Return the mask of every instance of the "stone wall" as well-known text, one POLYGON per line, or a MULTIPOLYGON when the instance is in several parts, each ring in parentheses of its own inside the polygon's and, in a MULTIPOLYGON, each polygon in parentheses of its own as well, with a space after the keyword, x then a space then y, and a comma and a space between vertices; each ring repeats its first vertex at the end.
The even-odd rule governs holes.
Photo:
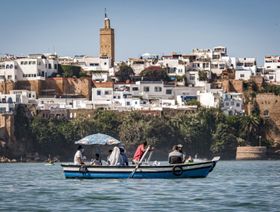
POLYGON ((59 96, 62 95, 80 95, 89 99, 91 98, 91 94, 92 82, 91 78, 67 78, 58 77, 54 78, 49 78, 47 79, 43 82, 43 86, 41 94, 43 95, 52 94, 54 93, 59 96))
POLYGON ((243 81, 239 80, 222 80, 222 87, 225 92, 235 92, 242 93, 243 91, 243 81))
POLYGON ((26 90, 35 91, 37 96, 40 95, 42 87, 42 82, 44 81, 40 80, 24 80, 22 81, 17 81, 15 84, 15 89, 18 90, 26 90))
POLYGON ((266 159, 267 148, 263 146, 253 146, 255 147, 249 146, 245 146, 243 147, 237 147, 236 156, 236 160, 257 160, 266 159))
POLYGON ((45 80, 30 80, 18 81, 15 83, 11 81, 0 82, 0 92, 3 93, 9 94, 11 90, 28 90, 35 91, 38 96, 51 96, 58 95, 56 96, 65 95, 79 95, 91 99, 91 95, 92 81, 90 77, 78 78, 68 78, 57 77, 53 78, 48 78, 45 80))
POLYGON ((5 81, 1 82, 0 83, 0 92, 4 94, 9 94, 10 92, 10 90, 14 90, 15 84, 13 81, 8 81, 4 82, 5 81))
POLYGON ((280 144, 280 96, 277 96, 273 94, 267 93, 263 93, 265 94, 258 94, 256 97, 256 101, 259 108, 260 114, 260 115, 264 120, 267 126, 267 133, 266 135, 268 139, 273 141, 275 146, 276 145, 280 144))
POLYGON ((12 114, 0 114, 0 134, 1 138, 0 139, 3 140, 8 143, 10 142, 14 142, 15 141, 14 132, 14 115, 12 114))

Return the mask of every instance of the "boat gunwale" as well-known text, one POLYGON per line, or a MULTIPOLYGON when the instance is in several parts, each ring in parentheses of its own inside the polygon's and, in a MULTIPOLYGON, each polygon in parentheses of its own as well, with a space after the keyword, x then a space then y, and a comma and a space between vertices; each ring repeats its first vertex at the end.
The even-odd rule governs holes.
MULTIPOLYGON (((185 164, 180 163, 176 164, 172 164, 161 166, 155 166, 151 165, 147 166, 148 165, 139 166, 143 169, 156 168, 172 168, 176 166, 183 167, 192 166, 201 165, 212 164, 212 165, 216 163, 216 161, 204 161, 206 162, 201 162, 195 163, 197 162, 185 164)), ((101 166, 97 166, 88 164, 83 165, 67 164, 61 164, 62 167, 69 167, 73 168, 77 167, 95 168, 106 169, 118 168, 127 169, 135 168, 135 166, 101 166)))

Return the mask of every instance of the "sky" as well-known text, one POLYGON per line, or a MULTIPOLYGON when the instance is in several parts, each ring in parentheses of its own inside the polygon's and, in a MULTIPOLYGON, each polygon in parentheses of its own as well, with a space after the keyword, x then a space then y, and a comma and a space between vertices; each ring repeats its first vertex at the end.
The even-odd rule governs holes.
POLYGON ((131 57, 138 57, 145 53, 164 55, 174 52, 185 54, 191 53, 193 48, 211 48, 221 45, 227 47, 229 56, 238 57, 256 57, 259 65, 263 64, 264 55, 280 55, 280 0, 168 0, 78 0, 0 0, 0 18, 1 22, 0 39, 0 55, 6 54, 25 55, 32 53, 39 53, 54 52, 62 56, 86 55, 99 56, 99 29, 103 27, 104 15, 104 8, 107 8, 107 14, 111 21, 111 27, 115 29, 116 60, 124 60, 131 57))

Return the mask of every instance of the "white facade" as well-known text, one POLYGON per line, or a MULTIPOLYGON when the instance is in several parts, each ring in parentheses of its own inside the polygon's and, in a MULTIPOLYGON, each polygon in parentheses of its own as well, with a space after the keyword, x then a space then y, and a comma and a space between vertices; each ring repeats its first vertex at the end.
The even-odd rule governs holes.
MULTIPOLYGON (((93 104, 85 98, 38 98, 37 101, 37 109, 39 110, 43 110, 62 109, 73 109, 86 108, 84 105, 93 104)), ((93 108, 91 107, 93 106, 89 107, 88 108, 93 108)))
POLYGON ((238 69, 235 71, 235 79, 238 80, 249 80, 251 78, 252 74, 252 72, 250 70, 238 69))
POLYGON ((227 115, 233 115, 242 114, 244 113, 243 104, 242 94, 240 93, 224 93, 222 97, 222 101, 221 110, 227 115))
POLYGON ((58 63, 57 56, 55 55, 51 55, 47 56, 40 54, 32 54, 28 56, 29 57, 16 59, 12 61, 8 61, 0 62, 0 80, 10 80, 14 81, 25 80, 32 80, 45 79, 45 77, 49 77, 58 72, 58 63))
POLYGON ((113 95, 113 89, 111 86, 110 88, 104 87, 100 87, 96 88, 92 88, 92 102, 95 108, 98 107, 111 107, 112 103, 113 95))
POLYGON ((257 58, 238 58, 236 62, 236 69, 243 70, 247 70, 252 72, 252 75, 256 75, 257 68, 256 59, 257 58))
POLYGON ((97 81, 104 82, 108 81, 108 77, 114 75, 114 68, 112 68, 111 59, 108 57, 102 57, 82 56, 78 56, 80 57, 75 57, 74 61, 81 67, 83 71, 88 72, 92 75, 92 80, 97 81))
POLYGON ((112 67, 111 63, 111 59, 108 57, 100 57, 84 56, 80 61, 79 59, 79 64, 81 64, 81 68, 85 71, 91 71, 89 72, 100 71, 110 71, 108 70, 112 67))
POLYGON ((267 70, 273 70, 280 69, 280 56, 266 56, 264 60, 264 68, 267 70))
POLYGON ((198 99, 201 105, 202 106, 208 108, 219 108, 220 104, 220 102, 222 94, 222 90, 221 89, 213 90, 215 89, 210 89, 208 92, 207 88, 205 91, 199 92, 198 93, 198 99))

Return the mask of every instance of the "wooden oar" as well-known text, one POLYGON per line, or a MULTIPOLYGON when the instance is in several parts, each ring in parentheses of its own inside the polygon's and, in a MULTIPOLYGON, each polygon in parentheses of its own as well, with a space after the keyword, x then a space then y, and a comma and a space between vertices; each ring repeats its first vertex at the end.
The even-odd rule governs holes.
POLYGON ((136 166, 132 173, 129 175, 129 178, 133 178, 134 175, 137 170, 141 164, 147 153, 150 149, 150 147, 149 145, 141 158, 139 162, 136 166))

